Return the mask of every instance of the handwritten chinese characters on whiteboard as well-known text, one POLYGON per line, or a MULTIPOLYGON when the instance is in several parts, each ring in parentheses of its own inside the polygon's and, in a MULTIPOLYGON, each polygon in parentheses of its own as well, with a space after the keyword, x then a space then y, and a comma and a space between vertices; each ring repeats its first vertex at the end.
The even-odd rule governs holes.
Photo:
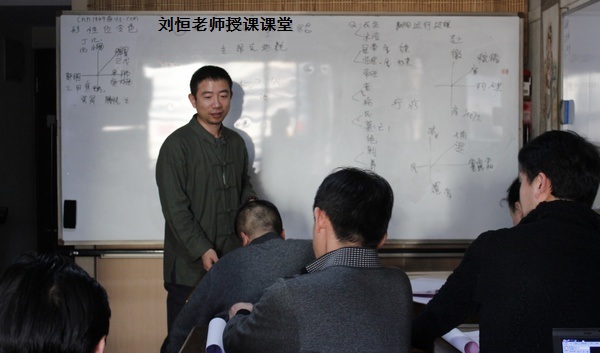
POLYGON ((78 229, 62 230, 65 241, 114 241, 121 240, 162 241, 163 223, 154 178, 154 165, 160 146, 168 134, 188 122, 194 112, 188 100, 190 75, 205 63, 224 67, 235 81, 232 108, 225 124, 239 132, 246 141, 250 155, 253 185, 262 197, 275 203, 283 214, 286 232, 291 239, 312 237, 312 198, 322 179, 336 167, 352 165, 377 171, 393 185, 396 200, 390 230, 390 239, 469 239, 488 229, 509 226, 510 218, 500 202, 517 171, 520 57, 520 19, 515 16, 411 16, 210 14, 185 13, 176 15, 61 15, 61 47, 60 51, 62 199, 78 201, 78 229))

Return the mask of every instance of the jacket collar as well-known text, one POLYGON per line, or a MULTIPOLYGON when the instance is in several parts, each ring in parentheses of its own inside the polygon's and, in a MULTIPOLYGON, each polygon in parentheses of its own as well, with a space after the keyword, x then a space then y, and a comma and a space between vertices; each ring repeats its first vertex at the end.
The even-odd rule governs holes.
POLYGON ((283 238, 282 238, 274 232, 269 232, 251 241, 248 246, 262 244, 274 239, 278 239, 283 240, 283 238))

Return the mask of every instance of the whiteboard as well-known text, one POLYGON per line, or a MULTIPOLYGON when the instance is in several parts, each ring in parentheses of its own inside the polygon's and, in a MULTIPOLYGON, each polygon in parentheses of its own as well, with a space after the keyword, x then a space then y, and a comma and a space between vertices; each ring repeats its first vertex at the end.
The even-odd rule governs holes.
MULTIPOLYGON (((562 48, 561 52, 562 58, 562 100, 572 100, 574 104, 574 117, 571 124, 562 125, 563 130, 572 130, 589 139, 600 146, 600 82, 600 47, 595 44, 600 36, 600 2, 594 1, 568 11, 563 14, 562 27, 562 48)), ((596 198, 594 204, 594 209, 600 209, 600 193, 596 198)))
POLYGON ((317 188, 325 176, 339 166, 355 166, 373 170, 387 179, 394 189, 395 203, 389 230, 389 239, 418 240, 472 239, 485 230, 511 226, 508 210, 501 202, 512 179, 517 175, 518 130, 521 104, 521 19, 517 16, 437 16, 240 13, 66 13, 60 15, 60 200, 77 202, 74 228, 60 228, 60 238, 66 243, 162 242, 164 225, 154 175, 157 155, 162 142, 172 131, 188 122, 195 113, 188 99, 190 75, 203 64, 223 66, 235 80, 232 108, 224 124, 242 134, 250 153, 252 184, 260 197, 274 202, 281 211, 288 238, 312 238, 312 202, 317 188))

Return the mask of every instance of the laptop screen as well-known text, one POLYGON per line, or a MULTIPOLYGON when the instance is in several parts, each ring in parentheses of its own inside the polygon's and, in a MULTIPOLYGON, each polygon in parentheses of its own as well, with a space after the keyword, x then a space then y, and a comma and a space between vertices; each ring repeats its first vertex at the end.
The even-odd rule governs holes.
POLYGON ((600 328, 555 328, 553 331, 553 341, 554 353, 600 353, 600 328))

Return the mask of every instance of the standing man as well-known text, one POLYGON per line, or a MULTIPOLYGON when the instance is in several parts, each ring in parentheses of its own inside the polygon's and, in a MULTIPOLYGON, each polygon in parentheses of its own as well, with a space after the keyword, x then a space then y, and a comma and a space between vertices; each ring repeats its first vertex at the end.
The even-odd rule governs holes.
POLYGON ((575 133, 564 131, 549 131, 528 142, 518 153, 520 187, 519 200, 524 217, 516 226, 483 233, 471 243, 459 265, 448 278, 446 282, 414 321, 412 342, 415 347, 432 352, 434 339, 460 324, 471 314, 476 313, 479 318, 481 352, 553 352, 552 328, 600 327, 600 307, 597 302, 600 288, 600 216, 591 209, 600 183, 600 154, 598 148, 575 133))
MULTIPOLYGON (((197 70, 191 78, 189 100, 197 112, 188 124, 180 128, 167 137, 161 148, 156 165, 156 177, 162 210, 165 220, 164 261, 164 285, 167 292, 167 310, 168 330, 190 294, 203 276, 220 257, 241 245, 234 229, 234 220, 237 209, 243 202, 256 198, 249 179, 248 170, 248 153, 243 139, 239 134, 223 126, 223 121, 229 112, 232 94, 232 79, 223 68, 212 66, 204 66, 197 70)), ((162 347, 166 348, 167 339, 162 347)))
POLYGON ((286 279, 279 279, 265 291, 262 297, 254 306, 249 303, 238 303, 232 306, 224 333, 223 341, 227 353, 279 352, 345 352, 410 353, 410 326, 413 308, 411 286, 408 277, 400 268, 384 267, 380 263, 377 248, 385 242, 393 204, 393 192, 387 181, 373 172, 352 168, 344 168, 336 171, 325 179, 318 190, 314 202, 313 248, 317 259, 306 266, 305 274, 286 279))

